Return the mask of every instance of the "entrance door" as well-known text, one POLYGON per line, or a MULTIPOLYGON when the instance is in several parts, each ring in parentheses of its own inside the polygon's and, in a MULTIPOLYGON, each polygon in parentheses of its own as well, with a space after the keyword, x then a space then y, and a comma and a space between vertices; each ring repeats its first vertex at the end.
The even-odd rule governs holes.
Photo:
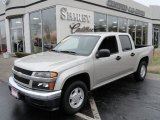
POLYGON ((19 52, 24 52, 24 42, 23 27, 22 18, 18 18, 14 19, 11 19, 10 24, 11 28, 10 29, 11 33, 11 37, 12 49, 12 53, 19 52))
POLYGON ((18 52, 23 52, 24 51, 23 48, 24 50, 23 45, 23 33, 22 28, 16 28, 18 29, 13 29, 11 30, 12 36, 11 34, 12 38, 11 37, 12 41, 12 51, 13 53, 18 52))
POLYGON ((159 37, 159 29, 158 28, 154 28, 153 37, 153 45, 157 48, 158 47, 159 37))

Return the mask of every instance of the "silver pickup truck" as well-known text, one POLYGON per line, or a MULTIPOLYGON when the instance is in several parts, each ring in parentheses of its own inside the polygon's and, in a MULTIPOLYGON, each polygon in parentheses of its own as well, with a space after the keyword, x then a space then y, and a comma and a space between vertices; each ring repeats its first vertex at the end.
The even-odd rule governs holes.
POLYGON ((87 100, 88 92, 114 81, 131 74, 134 74, 135 80, 142 81, 144 80, 147 72, 147 65, 151 62, 153 54, 153 46, 135 46, 133 41, 130 35, 126 33, 85 33, 83 34, 78 34, 72 35, 67 37, 58 44, 53 50, 46 52, 31 55, 15 61, 12 69, 13 75, 9 79, 9 88, 13 96, 18 99, 31 104, 32 105, 37 106, 42 109, 56 110, 56 109, 60 108, 67 114, 73 114, 77 112, 83 108, 87 100))

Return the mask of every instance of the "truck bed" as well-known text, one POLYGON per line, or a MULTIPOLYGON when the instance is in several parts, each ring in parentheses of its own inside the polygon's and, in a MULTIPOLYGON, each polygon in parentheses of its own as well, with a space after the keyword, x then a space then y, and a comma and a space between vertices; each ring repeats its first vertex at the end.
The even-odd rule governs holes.
POLYGON ((150 47, 152 45, 135 45, 135 49, 143 48, 146 47, 150 47))

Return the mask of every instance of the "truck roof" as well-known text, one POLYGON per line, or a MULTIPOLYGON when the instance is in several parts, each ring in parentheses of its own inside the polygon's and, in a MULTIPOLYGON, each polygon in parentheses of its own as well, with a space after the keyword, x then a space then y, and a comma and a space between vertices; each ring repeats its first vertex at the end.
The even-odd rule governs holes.
POLYGON ((115 35, 128 35, 128 33, 124 33, 116 32, 90 32, 86 33, 77 33, 73 35, 90 35, 101 36, 105 36, 108 35, 106 36, 115 35))

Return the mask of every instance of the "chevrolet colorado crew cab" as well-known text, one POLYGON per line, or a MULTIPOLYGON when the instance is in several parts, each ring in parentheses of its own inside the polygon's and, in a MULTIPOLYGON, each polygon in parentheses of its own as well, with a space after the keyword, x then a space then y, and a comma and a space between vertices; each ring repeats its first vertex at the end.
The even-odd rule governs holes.
POLYGON ((135 79, 142 82, 145 78, 147 72, 147 68, 148 64, 152 61, 153 51, 153 46, 135 46, 133 41, 130 35, 126 33, 81 33, 68 36, 57 45, 53 50, 41 53, 35 54, 19 59, 15 61, 12 70, 13 75, 9 79, 9 87, 11 95, 18 99, 31 104, 32 105, 37 106, 42 109, 53 110, 60 108, 67 114, 73 114, 77 112, 83 108, 87 100, 88 92, 102 86, 126 76, 132 74, 134 74, 135 79))

